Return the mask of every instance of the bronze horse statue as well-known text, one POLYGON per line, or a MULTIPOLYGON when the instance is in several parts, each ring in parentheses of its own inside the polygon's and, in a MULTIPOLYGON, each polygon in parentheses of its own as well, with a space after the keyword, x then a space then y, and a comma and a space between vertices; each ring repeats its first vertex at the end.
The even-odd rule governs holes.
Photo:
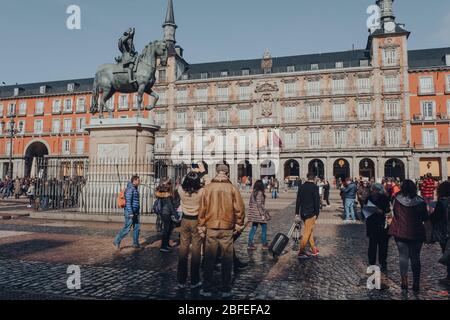
POLYGON ((154 109, 160 97, 152 89, 156 81, 155 72, 156 74, 157 59, 160 58, 161 65, 166 66, 168 58, 168 47, 166 42, 158 40, 147 45, 143 50, 137 61, 136 73, 134 74, 135 82, 130 83, 129 75, 127 69, 123 68, 122 64, 105 64, 99 67, 94 80, 92 101, 90 110, 92 114, 100 113, 100 118, 103 118, 103 112, 108 111, 111 118, 113 117, 113 110, 106 108, 106 103, 116 92, 125 93, 137 93, 138 112, 136 116, 141 117, 141 112, 143 100, 143 94, 146 93, 153 97, 154 101, 145 109, 150 110, 154 109))

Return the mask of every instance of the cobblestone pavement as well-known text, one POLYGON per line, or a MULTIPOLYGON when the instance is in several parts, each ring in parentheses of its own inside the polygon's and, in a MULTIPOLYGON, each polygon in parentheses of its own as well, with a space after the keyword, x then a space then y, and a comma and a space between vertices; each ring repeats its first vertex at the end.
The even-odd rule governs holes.
MULTIPOLYGON (((111 243, 121 224, 48 221, 25 218, 14 220, 0 220, 0 299, 199 299, 198 291, 180 291, 175 288, 176 282, 177 253, 162 254, 150 245, 158 238, 150 226, 142 226, 142 241, 144 249, 136 251, 131 248, 131 240, 127 238, 121 251, 116 253, 111 243), (68 278, 67 269, 69 265, 79 265, 81 269, 81 290, 68 289, 66 284, 68 278)), ((440 254, 439 247, 427 244, 422 251, 423 274, 422 291, 417 295, 402 293, 399 286, 398 256, 394 241, 390 242, 389 257, 389 271, 382 281, 391 288, 384 290, 368 290, 366 284, 368 276, 366 259, 367 243, 364 224, 344 224, 339 216, 341 211, 338 200, 334 199, 331 207, 325 208, 318 222, 315 233, 321 256, 305 261, 297 261, 295 251, 290 250, 278 260, 274 260, 269 253, 259 249, 253 253, 246 250, 247 230, 237 242, 238 255, 245 261, 249 262, 249 267, 234 276, 234 299, 281 299, 285 300, 326 299, 351 300, 362 299, 449 299, 446 288, 439 285, 438 281, 445 273, 445 268, 437 263, 440 254)), ((268 206, 273 214, 268 230, 270 240, 278 232, 287 232, 292 222, 294 194, 283 193, 278 200, 268 200, 268 206)))

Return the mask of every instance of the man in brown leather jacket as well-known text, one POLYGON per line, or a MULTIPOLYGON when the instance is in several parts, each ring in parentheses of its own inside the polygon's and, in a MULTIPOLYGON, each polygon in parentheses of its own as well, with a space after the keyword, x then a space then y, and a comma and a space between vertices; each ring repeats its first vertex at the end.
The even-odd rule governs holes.
POLYGON ((199 214, 199 232, 206 238, 205 247, 205 258, 204 285, 201 294, 208 297, 212 295, 213 274, 218 250, 220 246, 222 256, 221 260, 222 282, 222 297, 226 298, 231 296, 231 286, 233 259, 233 237, 234 233, 241 233, 244 227, 245 213, 245 207, 240 193, 237 188, 233 186, 228 177, 229 170, 227 166, 222 164, 217 166, 217 176, 205 188, 202 198, 199 214))

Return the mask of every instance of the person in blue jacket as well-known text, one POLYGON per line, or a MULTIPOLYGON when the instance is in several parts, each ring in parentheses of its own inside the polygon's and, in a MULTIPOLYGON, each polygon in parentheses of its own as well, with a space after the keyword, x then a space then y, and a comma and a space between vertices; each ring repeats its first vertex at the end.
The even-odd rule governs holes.
POLYGON ((116 249, 119 250, 121 241, 128 235, 133 227, 133 248, 138 249, 140 248, 139 242, 140 226, 140 198, 138 188, 140 184, 140 180, 139 176, 133 176, 130 182, 128 182, 127 187, 125 191, 125 198, 126 204, 124 209, 125 223, 123 228, 118 234, 113 244, 116 249))
POLYGON ((342 190, 342 195, 344 200, 345 220, 347 222, 356 220, 355 211, 355 202, 357 191, 357 187, 356 185, 351 178, 347 178, 346 181, 345 185, 346 185, 342 190))

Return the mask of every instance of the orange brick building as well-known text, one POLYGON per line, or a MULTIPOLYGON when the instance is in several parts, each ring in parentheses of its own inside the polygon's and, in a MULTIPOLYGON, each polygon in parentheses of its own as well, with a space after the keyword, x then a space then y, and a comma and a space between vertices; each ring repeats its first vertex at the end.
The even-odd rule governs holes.
POLYGON ((411 126, 411 140, 413 151, 413 158, 415 165, 414 176, 422 176, 430 172, 435 177, 446 179, 450 176, 450 61, 450 55, 447 49, 435 49, 435 51, 441 51, 441 53, 435 56, 442 58, 437 60, 430 59, 430 56, 423 56, 421 61, 415 65, 410 66, 409 72, 410 78, 410 90, 411 126))

